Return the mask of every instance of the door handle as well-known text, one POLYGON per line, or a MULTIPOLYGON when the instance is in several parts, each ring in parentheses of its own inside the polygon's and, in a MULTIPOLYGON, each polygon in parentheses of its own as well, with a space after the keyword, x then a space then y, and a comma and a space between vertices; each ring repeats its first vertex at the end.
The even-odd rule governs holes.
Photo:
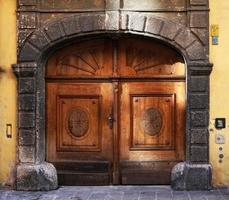
POLYGON ((113 128, 114 119, 112 114, 111 113, 108 117, 108 124, 110 129, 114 129, 113 128))

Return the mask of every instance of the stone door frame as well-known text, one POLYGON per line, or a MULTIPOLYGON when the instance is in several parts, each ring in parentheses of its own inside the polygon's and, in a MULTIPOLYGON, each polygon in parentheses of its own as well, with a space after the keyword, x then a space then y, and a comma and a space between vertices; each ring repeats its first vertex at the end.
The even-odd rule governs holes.
POLYGON ((171 180, 171 186, 176 190, 211 189, 211 167, 208 153, 209 147, 208 134, 209 112, 209 77, 213 65, 209 63, 208 54, 204 45, 190 29, 178 23, 162 18, 154 16, 148 16, 144 13, 122 13, 114 11, 109 11, 105 13, 81 14, 66 17, 52 21, 41 28, 35 31, 25 40, 20 49, 17 64, 12 66, 18 80, 18 162, 17 169, 16 186, 18 190, 49 190, 58 188, 56 169, 52 164, 45 162, 45 68, 46 62, 52 52, 82 37, 98 35, 111 35, 114 37, 124 34, 136 35, 150 38, 154 38, 176 49, 183 57, 186 63, 187 98, 186 103, 186 128, 185 133, 186 147, 186 157, 185 161, 176 165, 172 171, 171 180))

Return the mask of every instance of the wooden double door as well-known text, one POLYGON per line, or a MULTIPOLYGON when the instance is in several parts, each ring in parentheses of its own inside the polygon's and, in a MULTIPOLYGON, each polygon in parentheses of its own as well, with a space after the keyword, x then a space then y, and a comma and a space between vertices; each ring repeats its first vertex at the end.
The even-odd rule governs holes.
POLYGON ((154 41, 132 38, 127 38, 114 41, 110 39, 96 39, 75 44, 56 52, 49 60, 47 64, 46 77, 46 133, 47 137, 46 154, 46 159, 56 166, 60 185, 96 185, 119 184, 169 184, 171 170, 174 165, 184 159, 184 130, 185 86, 184 66, 182 59, 175 51, 154 41))

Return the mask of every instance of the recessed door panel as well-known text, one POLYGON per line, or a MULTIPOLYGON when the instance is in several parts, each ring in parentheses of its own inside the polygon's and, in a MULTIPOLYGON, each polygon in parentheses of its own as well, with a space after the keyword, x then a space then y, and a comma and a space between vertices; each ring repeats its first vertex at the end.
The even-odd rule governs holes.
POLYGON ((130 95, 130 104, 131 108, 130 117, 133 119, 130 119, 130 140, 131 144, 130 149, 133 150, 145 150, 168 149, 174 149, 174 139, 173 135, 174 131, 174 112, 175 94, 156 94, 148 93, 150 94, 134 95, 130 95))
POLYGON ((79 152, 97 151, 101 151, 101 132, 102 126, 100 114, 101 100, 101 96, 86 95, 82 96, 78 95, 57 95, 57 120, 59 124, 57 132, 57 141, 58 139, 57 150, 59 152, 63 152, 70 151, 74 152, 81 151, 79 152))
POLYGON ((134 83, 122 83, 121 91, 120 104, 120 155, 121 177, 122 184, 168 184, 170 179, 170 172, 172 167, 178 162, 184 159, 184 140, 183 136, 184 128, 184 82, 136 82, 134 83), (133 177, 139 177, 136 179, 133 177))

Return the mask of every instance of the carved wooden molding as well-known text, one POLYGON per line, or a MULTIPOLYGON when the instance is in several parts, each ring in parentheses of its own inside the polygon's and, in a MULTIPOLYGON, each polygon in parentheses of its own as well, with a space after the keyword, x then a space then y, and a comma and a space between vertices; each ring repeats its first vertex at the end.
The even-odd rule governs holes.
POLYGON ((89 128, 89 117, 87 111, 85 109, 78 107, 76 108, 74 108, 70 111, 66 120, 67 120, 66 125, 67 123, 67 127, 66 127, 69 133, 76 137, 80 137, 79 138, 85 135, 87 132, 89 128))
POLYGON ((97 71, 103 68, 103 66, 101 66, 99 60, 97 60, 96 52, 96 48, 94 51, 92 48, 92 50, 85 52, 73 52, 72 54, 65 56, 58 61, 57 66, 59 70, 60 76, 63 72, 64 75, 64 71, 68 69, 65 68, 73 68, 77 71, 81 71, 87 74, 91 75, 95 75, 97 71), (90 60, 86 58, 86 57, 90 56, 91 58, 90 60))
POLYGON ((143 112, 143 114, 141 120, 141 126, 145 134, 152 136, 158 135, 160 133, 162 126, 163 120, 162 116, 160 112, 157 108, 151 107, 147 109, 143 112))

